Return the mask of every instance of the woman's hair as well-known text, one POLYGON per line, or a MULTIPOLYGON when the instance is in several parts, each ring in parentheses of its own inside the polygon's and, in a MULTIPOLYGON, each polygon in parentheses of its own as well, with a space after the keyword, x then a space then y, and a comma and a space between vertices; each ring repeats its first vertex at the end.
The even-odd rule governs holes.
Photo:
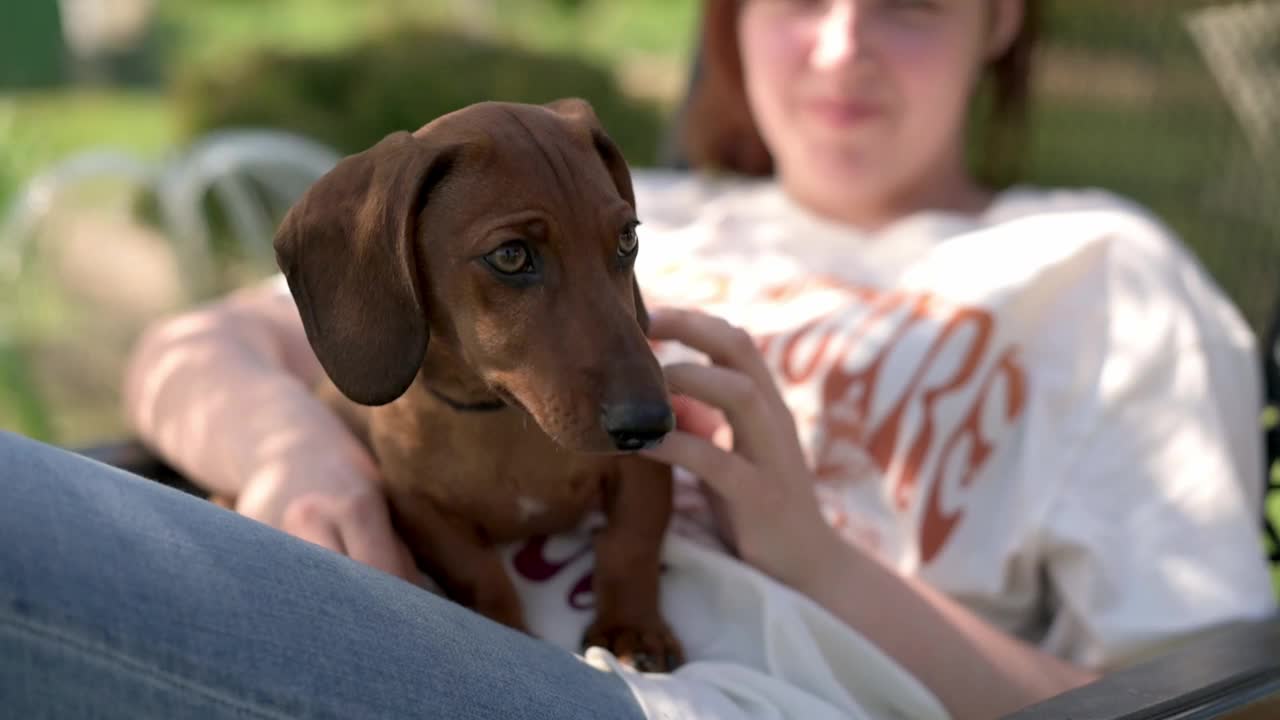
MULTIPOLYGON (((737 36, 737 15, 743 0, 705 0, 697 66, 677 128, 684 161, 692 167, 750 176, 767 176, 773 173, 773 160, 757 129, 747 100, 737 36)), ((1022 28, 1005 53, 988 65, 979 95, 986 101, 985 115, 977 118, 981 131, 974 170, 982 180, 1000 186, 1018 178, 1025 141, 1029 101, 1033 51, 1041 30, 1040 0, 1025 0, 1026 10, 1022 28)))

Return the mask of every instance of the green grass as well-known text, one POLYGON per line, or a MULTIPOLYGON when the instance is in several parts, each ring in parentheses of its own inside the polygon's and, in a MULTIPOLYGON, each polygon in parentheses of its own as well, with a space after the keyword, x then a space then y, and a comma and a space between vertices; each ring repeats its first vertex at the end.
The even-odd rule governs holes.
POLYGON ((0 105, 12 107, 11 126, 5 148, 0 148, 0 157, 7 157, 11 171, 19 177, 28 177, 50 164, 75 152, 91 147, 117 147, 148 156, 156 156, 173 148, 177 140, 174 109, 166 97, 159 93, 140 91, 86 90, 35 90, 12 94, 0 99, 0 105))
POLYGON ((1202 0, 1159 0, 1159 10, 1153 6, 1141 7, 1142 3, 1128 3, 1111 0, 1054 0, 1047 3, 1046 24, 1051 29, 1054 42, 1064 46, 1105 53, 1122 53, 1139 57, 1167 59, 1170 54, 1184 54, 1192 48, 1186 38, 1177 34, 1174 19, 1178 14, 1209 4, 1202 0))
POLYGON ((644 3, 583 2, 579 12, 556 11, 557 3, 533 3, 522 0, 508 0, 497 3, 503 18, 501 36, 536 49, 559 50, 571 48, 585 58, 604 64, 611 64, 629 55, 650 54, 675 58, 683 64, 688 60, 699 11, 697 4, 683 0, 649 0, 644 3))
POLYGON ((0 427, 10 428, 31 437, 47 441, 55 438, 53 423, 44 399, 38 392, 35 380, 24 355, 11 339, 0 336, 0 427))
MULTIPOLYGON (((192 69, 232 65, 261 47, 277 52, 333 52, 349 48, 386 29, 421 24, 444 27, 457 26, 460 16, 452 9, 461 3, 432 0, 188 0, 161 3, 156 35, 146 51, 159 70, 160 83, 126 90, 84 90, 60 88, 0 93, 0 121, 7 106, 16 112, 10 137, 0 136, 0 167, 6 165, 20 179, 76 151, 105 144, 153 156, 186 139, 171 89, 174 82, 192 69)), ((574 3, 497 0, 496 24, 485 29, 492 38, 531 50, 581 58, 612 72, 634 58, 664 57, 675 67, 686 66, 697 4, 684 0, 650 0, 644 3, 584 2, 579 12, 565 10, 574 3)), ((419 92, 430 94, 431 88, 424 85, 419 92)))
POLYGON ((229 1, 189 0, 181 3, 164 3, 160 23, 168 63, 175 68, 190 64, 223 63, 253 48, 268 46, 282 50, 312 50, 335 49, 354 43, 374 29, 377 24, 396 18, 437 19, 443 12, 440 2, 407 3, 391 2, 349 2, 345 0, 233 0, 229 1))
MULTIPOLYGON (((229 1, 192 0, 165 5, 164 20, 166 31, 184 42, 178 56, 184 61, 216 61, 249 48, 267 45, 284 50, 336 49, 353 43, 367 34, 393 26, 422 22, 454 26, 464 25, 476 13, 459 10, 465 3, 436 0, 375 0, 355 4, 346 0, 235 0, 229 1)), ((623 3, 601 0, 577 3, 518 0, 495 0, 491 26, 484 24, 486 17, 480 14, 480 29, 536 49, 573 51, 606 63, 614 62, 620 52, 680 53, 688 49, 699 7, 688 0, 649 0, 644 3, 623 3)))

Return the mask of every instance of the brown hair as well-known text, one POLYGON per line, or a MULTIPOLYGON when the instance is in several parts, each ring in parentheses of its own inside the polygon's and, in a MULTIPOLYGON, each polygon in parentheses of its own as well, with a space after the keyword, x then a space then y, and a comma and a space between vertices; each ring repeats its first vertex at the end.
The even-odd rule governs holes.
MULTIPOLYGON (((678 135, 685 161, 692 167, 751 176, 767 176, 773 173, 773 161, 752 118, 745 90, 736 27, 741 0, 705 0, 696 68, 679 122, 678 135)), ((1028 114, 1033 51, 1041 31, 1040 0, 1026 0, 1025 18, 1020 31, 1003 55, 989 63, 981 89, 986 101, 985 117, 979 118, 981 132, 975 172, 983 181, 998 185, 1014 181, 1020 172, 1028 114)))

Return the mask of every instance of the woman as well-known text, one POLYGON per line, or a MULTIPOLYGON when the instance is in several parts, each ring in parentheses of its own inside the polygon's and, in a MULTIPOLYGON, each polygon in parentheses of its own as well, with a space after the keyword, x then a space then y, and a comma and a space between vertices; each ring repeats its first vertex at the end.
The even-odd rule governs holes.
MULTIPOLYGON (((392 706, 422 672, 424 707, 553 708, 555 717, 700 717, 900 715, 994 717, 1087 682, 1113 667, 1215 623, 1267 614, 1275 608, 1256 532, 1260 447, 1253 339, 1233 307, 1163 227, 1132 205, 1105 193, 993 188, 979 180, 1017 152, 998 131, 984 145, 985 168, 966 164, 967 118, 989 82, 994 129, 1017 132, 1035 27, 1033 0, 711 0, 705 4, 705 68, 685 118, 690 160, 724 176, 637 173, 638 202, 646 233, 637 273, 655 311, 652 329, 672 383, 688 395, 677 432, 649 456, 678 467, 684 483, 663 602, 694 661, 670 676, 638 676, 598 651, 588 655, 598 674, 545 647, 475 621, 363 566, 420 582, 379 497, 377 470, 356 441, 306 391, 319 372, 291 301, 278 284, 242 293, 157 327, 139 346, 127 389, 130 416, 146 439, 208 489, 238 498, 237 511, 311 542, 301 546, 187 503, 172 509, 183 533, 157 521, 93 531, 163 570, 183 621, 163 625, 181 651, 206 614, 243 629, 235 644, 217 632, 201 636, 231 654, 264 633, 280 655, 295 654, 319 711, 368 710, 330 668, 342 660, 312 656, 329 643, 358 656, 352 676, 392 706), (161 558, 136 534, 180 540, 184 568, 161 558), (201 603, 192 559, 218 582, 219 603, 201 603), (439 654, 466 662, 460 674, 441 670, 439 654), (399 643, 424 636, 419 661, 399 643), (479 682, 509 672, 506 691, 479 682), (722 540, 742 562, 708 550, 722 540), (354 628, 335 641, 329 619, 354 628), (717 637, 699 636, 700 622, 716 625, 717 637), (340 563, 316 544, 363 563, 340 563), (326 621, 300 625, 290 611, 326 621)), ((191 654, 174 651, 173 683, 213 675, 201 691, 225 703, 301 701, 227 670, 185 667, 191 654)), ((539 568, 590 567, 569 536, 555 553, 540 545, 512 549, 513 572, 536 550, 539 568)), ((574 587, 581 576, 561 571, 550 583, 522 582, 522 598, 535 605, 574 587)), ((572 638, 573 613, 560 606, 542 612, 546 634, 572 638)), ((9 545, 48 543, 48 523, 29 519, 9 545)), ((111 611, 57 609, 89 627, 111 626, 111 611)), ((21 626, 58 636, 66 629, 50 620, 21 626)), ((27 578, 37 599, 62 596, 27 578)), ((153 649, 130 656, 130 662, 154 661, 153 649)), ((118 489, 126 504, 145 490, 118 489)))

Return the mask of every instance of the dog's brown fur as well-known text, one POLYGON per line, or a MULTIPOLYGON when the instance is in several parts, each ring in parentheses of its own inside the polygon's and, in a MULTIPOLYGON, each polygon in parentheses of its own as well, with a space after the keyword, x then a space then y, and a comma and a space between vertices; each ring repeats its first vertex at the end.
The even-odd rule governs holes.
POLYGON ((609 523, 596 539, 596 619, 583 639, 647 669, 668 669, 683 661, 680 646, 659 612, 659 550, 671 510, 671 476, 666 467, 617 450, 618 441, 606 430, 605 409, 639 412, 669 431, 671 416, 663 375, 643 335, 648 319, 619 237, 635 219, 635 203, 627 164, 584 100, 566 100, 544 106, 484 102, 444 116, 412 133, 396 132, 364 152, 350 156, 312 186, 289 212, 275 238, 277 258, 302 315, 308 338, 332 382, 326 395, 371 447, 383 471, 394 521, 424 570, 455 600, 509 626, 526 630, 522 609, 494 545, 575 527, 592 508, 601 507, 609 523), (523 240, 539 259, 536 280, 522 284, 492 269, 485 255, 512 240, 523 240))

